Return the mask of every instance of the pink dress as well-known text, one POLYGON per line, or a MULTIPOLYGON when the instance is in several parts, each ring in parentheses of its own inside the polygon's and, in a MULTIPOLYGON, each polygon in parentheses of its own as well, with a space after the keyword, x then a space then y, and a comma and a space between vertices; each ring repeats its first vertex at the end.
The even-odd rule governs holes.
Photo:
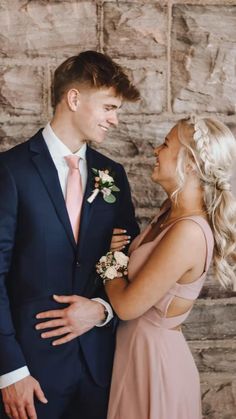
MULTIPOLYGON (((199 375, 193 358, 185 338, 180 330, 170 330, 182 324, 188 316, 191 309, 183 314, 173 317, 166 317, 168 308, 175 296, 193 300, 198 297, 203 284, 211 261, 214 243, 213 236, 209 225, 202 217, 196 216, 186 217, 193 220, 202 228, 206 239, 207 253, 204 273, 194 282, 187 284, 176 283, 158 303, 137 319, 120 323, 117 334, 117 341, 107 419, 201 419, 201 403, 199 375)), ((152 226, 150 225, 136 238, 132 244, 129 266, 129 277, 131 281, 149 256, 154 248, 168 230, 174 223, 164 229, 153 241, 141 243, 152 226)))

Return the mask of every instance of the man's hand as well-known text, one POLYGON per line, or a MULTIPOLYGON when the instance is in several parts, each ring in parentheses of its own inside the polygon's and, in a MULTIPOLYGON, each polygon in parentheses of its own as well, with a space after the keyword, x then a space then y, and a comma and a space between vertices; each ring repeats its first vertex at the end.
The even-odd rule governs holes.
POLYGON ((37 417, 34 405, 34 395, 43 403, 47 403, 47 399, 46 399, 38 381, 31 376, 27 376, 17 382, 2 389, 1 389, 4 406, 7 416, 11 418, 22 419, 26 419, 30 418, 33 419, 37 419, 37 417))
POLYGON ((119 251, 125 248, 130 242, 130 236, 126 235, 126 230, 115 228, 114 230, 113 228, 113 233, 110 247, 110 251, 119 251))
POLYGON ((36 330, 42 330, 48 328, 52 328, 53 330, 42 333, 40 337, 47 338, 56 337, 66 335, 61 338, 53 341, 52 345, 58 345, 66 343, 85 333, 104 320, 104 306, 98 302, 91 300, 87 298, 75 295, 69 296, 58 296, 54 295, 53 297, 57 302, 70 304, 69 306, 63 309, 52 310, 40 313, 36 315, 36 319, 53 319, 36 325, 36 330))

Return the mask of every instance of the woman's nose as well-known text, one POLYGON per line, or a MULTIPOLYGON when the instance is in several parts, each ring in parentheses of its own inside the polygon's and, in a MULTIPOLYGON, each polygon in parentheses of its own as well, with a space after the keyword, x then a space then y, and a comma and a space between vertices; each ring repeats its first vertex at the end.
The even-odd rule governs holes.
POLYGON ((159 152, 159 147, 160 146, 156 147, 153 151, 155 157, 157 157, 159 152))

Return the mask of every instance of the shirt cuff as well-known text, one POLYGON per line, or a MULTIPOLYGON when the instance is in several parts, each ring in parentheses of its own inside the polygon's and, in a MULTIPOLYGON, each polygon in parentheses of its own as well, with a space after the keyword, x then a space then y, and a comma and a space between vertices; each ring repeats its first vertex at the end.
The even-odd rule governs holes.
POLYGON ((25 366, 18 369, 5 374, 0 376, 0 389, 4 388, 11 385, 24 378, 30 375, 30 373, 27 367, 28 366, 25 366))
POLYGON ((104 326, 111 321, 112 318, 114 317, 112 308, 111 308, 110 304, 106 301, 100 298, 93 298, 90 300, 96 301, 102 304, 105 308, 107 312, 107 316, 105 320, 101 323, 97 324, 96 327, 102 327, 104 326))

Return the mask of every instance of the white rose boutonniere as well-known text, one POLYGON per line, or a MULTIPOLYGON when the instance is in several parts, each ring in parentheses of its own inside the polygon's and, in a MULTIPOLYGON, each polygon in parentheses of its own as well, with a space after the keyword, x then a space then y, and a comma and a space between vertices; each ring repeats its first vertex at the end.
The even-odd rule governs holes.
POLYGON ((98 170, 99 177, 103 183, 107 183, 106 182, 110 183, 114 183, 114 181, 113 177, 112 177, 107 173, 109 173, 108 170, 104 171, 98 170))
POLYGON ((129 258, 130 257, 126 256, 123 252, 117 251, 113 252, 109 251, 106 255, 101 257, 96 265, 96 270, 103 280, 104 285, 107 281, 114 279, 114 278, 123 277, 127 276, 128 272, 127 269, 129 258))
POLYGON ((87 200, 90 203, 92 203, 100 191, 102 193, 103 197, 104 200, 108 203, 113 203, 117 200, 113 192, 118 192, 121 190, 115 185, 114 178, 110 175, 108 170, 98 170, 94 168, 92 168, 92 170, 94 174, 94 189, 91 195, 87 200))

